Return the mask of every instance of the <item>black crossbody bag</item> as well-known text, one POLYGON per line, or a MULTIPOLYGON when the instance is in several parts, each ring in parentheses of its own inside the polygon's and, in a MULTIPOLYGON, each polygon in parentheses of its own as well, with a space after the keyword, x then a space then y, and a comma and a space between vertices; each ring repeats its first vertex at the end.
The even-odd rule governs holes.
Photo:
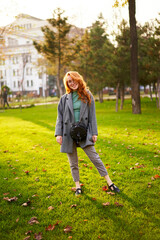
POLYGON ((84 113, 84 111, 79 121, 73 124, 72 125, 70 130, 70 134, 73 140, 76 141, 77 144, 81 141, 85 140, 87 136, 87 129, 88 129, 86 125, 85 124, 80 121, 82 121, 82 117, 84 113))
POLYGON ((80 143, 79 142, 86 139, 87 135, 87 128, 85 124, 80 121, 78 122, 77 122, 73 124, 72 125, 70 130, 70 134, 72 138, 72 139, 76 141, 76 143, 80 143))

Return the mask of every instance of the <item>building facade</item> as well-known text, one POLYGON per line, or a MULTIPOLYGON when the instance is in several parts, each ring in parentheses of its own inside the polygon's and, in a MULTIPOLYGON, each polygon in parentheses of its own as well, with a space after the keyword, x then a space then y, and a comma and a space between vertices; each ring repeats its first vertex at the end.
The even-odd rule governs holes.
POLYGON ((45 71, 44 66, 38 66, 38 59, 42 57, 37 51, 33 45, 33 40, 43 40, 43 34, 40 27, 47 25, 47 21, 40 19, 24 14, 19 14, 16 18, 14 22, 6 27, 6 31, 3 35, 4 41, 4 45, 1 44, 0 59, 0 87, 7 85, 10 89, 13 95, 14 95, 20 92, 24 95, 28 94, 44 96, 48 96, 49 92, 48 81, 48 77, 45 71))

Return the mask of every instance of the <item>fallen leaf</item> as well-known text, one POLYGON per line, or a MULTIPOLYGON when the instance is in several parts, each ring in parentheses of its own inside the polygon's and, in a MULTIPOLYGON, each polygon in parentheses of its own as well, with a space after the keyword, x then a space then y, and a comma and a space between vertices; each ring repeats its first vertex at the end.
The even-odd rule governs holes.
POLYGON ((31 201, 29 199, 28 201, 22 204, 22 206, 26 206, 25 207, 30 205, 31 203, 31 201))
POLYGON ((110 167, 111 166, 107 166, 106 169, 109 169, 110 167))
POLYGON ((8 191, 7 193, 3 193, 4 196, 8 195, 9 194, 10 194, 8 191))
POLYGON ((110 204, 110 202, 105 202, 107 203, 102 203, 103 206, 109 206, 110 204))
POLYGON ((74 204, 70 206, 71 208, 75 207, 76 209, 77 205, 78 204, 74 204))
POLYGON ((39 224, 39 223, 37 219, 37 217, 32 217, 28 222, 28 224, 33 225, 34 223, 39 224))
POLYGON ((51 224, 44 230, 49 231, 53 231, 55 228, 55 224, 51 225, 51 224))
POLYGON ((72 187, 71 190, 75 192, 76 191, 76 187, 72 187))
POLYGON ((107 192, 108 195, 115 195, 115 193, 113 192, 107 192))
POLYGON ((88 219, 84 219, 83 221, 88 221, 88 219))
POLYGON ((55 208, 51 206, 50 207, 49 205, 48 210, 53 210, 55 208))
POLYGON ((83 164, 83 166, 87 167, 88 165, 87 164, 83 164))
POLYGON ((35 239, 37 240, 41 240, 42 238, 42 233, 40 231, 37 235, 37 233, 34 234, 35 239))
POLYGON ((160 177, 157 173, 154 177, 156 179, 160 178, 160 177))
POLYGON ((48 171, 47 170, 46 171, 43 167, 42 171, 44 172, 48 171))
POLYGON ((96 198, 92 198, 92 200, 96 201, 96 198))
POLYGON ((117 203, 119 202, 115 202, 115 204, 118 208, 120 206, 121 207, 125 206, 122 204, 117 203))
POLYGON ((69 236, 68 239, 72 239, 72 236, 69 236))
POLYGON ((107 191, 108 189, 108 187, 107 186, 103 186, 102 189, 103 191, 107 191))
POLYGON ((30 239, 31 236, 28 236, 23 239, 23 240, 27 240, 30 239))
POLYGON ((28 175, 29 173, 28 169, 27 171, 24 172, 28 175))
POLYGON ((16 221, 17 223, 19 220, 19 218, 17 218, 16 221))
POLYGON ((84 184, 80 183, 80 186, 84 186, 84 184))
POLYGON ((72 231, 72 227, 68 225, 64 228, 64 232, 67 233, 72 231))
POLYGON ((17 197, 7 198, 9 197, 4 197, 3 199, 9 202, 16 201, 17 201, 18 198, 17 197))
POLYGON ((29 231, 24 234, 26 235, 33 233, 32 232, 30 229, 29 231))

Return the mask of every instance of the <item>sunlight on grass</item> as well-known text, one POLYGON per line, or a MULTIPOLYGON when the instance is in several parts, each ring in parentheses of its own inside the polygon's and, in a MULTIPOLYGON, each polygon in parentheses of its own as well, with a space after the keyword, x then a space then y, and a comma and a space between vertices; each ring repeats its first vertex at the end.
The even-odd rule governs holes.
POLYGON ((159 164, 160 160, 160 112, 156 109, 154 100, 152 103, 149 99, 143 99, 142 104, 143 113, 140 115, 132 115, 130 107, 130 100, 125 101, 124 110, 115 113, 115 101, 106 101, 102 104, 96 102, 96 109, 99 134, 96 149, 105 165, 113 181, 121 190, 121 194, 110 195, 101 189, 107 183, 99 175, 96 169, 84 153, 82 149, 78 149, 80 173, 83 192, 82 196, 76 198, 72 189, 74 183, 71 176, 68 160, 66 154, 60 153, 60 148, 55 139, 54 133, 57 111, 57 105, 40 106, 29 109, 17 110, 6 110, 0 113, 1 136, 0 147, 1 187, 1 227, 0 240, 14 240, 25 239, 27 232, 31 230, 31 239, 34 239, 34 233, 41 233, 43 238, 49 240, 57 239, 55 240, 69 239, 69 236, 76 240, 85 239, 109 239, 119 240, 138 239, 147 240, 149 239, 158 240, 160 235, 159 201, 160 191, 159 182, 160 168, 159 164), (27 222, 35 215, 39 223, 31 225, 27 222), (72 226, 72 231, 67 233, 63 232, 66 226, 72 226), (9 202, 2 198, 10 199, 14 197, 19 198, 15 201, 9 202), (55 226, 53 230, 45 231, 50 224, 55 226), (24 207, 22 204, 29 202, 28 206, 24 207), (108 207, 101 204, 108 202, 108 207), (118 203, 124 206, 118 206, 114 203, 118 203), (52 206, 52 210, 47 209, 52 206))

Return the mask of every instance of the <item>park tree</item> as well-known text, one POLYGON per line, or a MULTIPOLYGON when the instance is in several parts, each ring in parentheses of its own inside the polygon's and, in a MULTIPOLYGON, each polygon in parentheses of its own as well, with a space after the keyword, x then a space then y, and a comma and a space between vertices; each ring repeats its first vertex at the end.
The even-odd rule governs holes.
POLYGON ((79 39, 75 45, 75 54, 74 52, 75 59, 70 64, 71 68, 74 64, 74 69, 81 73, 83 75, 84 79, 86 82, 88 81, 90 65, 89 59, 90 55, 90 36, 89 31, 90 30, 86 29, 84 34, 83 35, 81 39, 79 39))
POLYGON ((62 76, 61 78, 62 72, 64 75, 64 68, 66 67, 67 63, 71 61, 72 57, 72 50, 71 46, 74 40, 69 38, 69 34, 71 27, 71 25, 67 22, 68 18, 67 17, 63 17, 64 11, 59 8, 57 8, 57 9, 53 11, 53 18, 49 19, 48 20, 49 25, 47 26, 42 27, 42 31, 44 34, 44 41, 42 42, 34 41, 33 43, 38 52, 42 54, 50 63, 57 66, 57 87, 59 91, 59 95, 62 96, 63 92, 62 86, 61 84, 62 76))
MULTIPOLYGON (((156 64, 158 76, 157 77, 157 93, 158 95, 157 106, 160 110, 160 19, 156 19, 155 33, 154 35, 156 42, 155 46, 156 52, 158 56, 157 57, 157 64, 156 64)), ((159 15, 160 17, 160 12, 159 15)))
MULTIPOLYGON (((129 79, 130 73, 130 66, 129 62, 130 58, 130 54, 129 47, 130 49, 129 32, 129 28, 126 21, 124 20, 122 20, 122 21, 118 27, 119 31, 118 35, 117 33, 115 40, 116 38, 117 45, 115 49, 116 54, 115 57, 113 57, 114 62, 113 63, 117 68, 117 72, 113 71, 113 75, 115 76, 116 82, 116 97, 117 95, 116 102, 117 104, 119 95, 118 92, 120 92, 121 104, 120 109, 123 109, 124 98, 125 88, 126 86, 130 86, 130 77, 129 79)), ((116 103, 116 112, 117 110, 118 112, 118 107, 116 103)))
POLYGON ((131 80, 132 98, 132 113, 135 114, 140 114, 141 112, 140 92, 140 90, 138 76, 138 41, 137 36, 136 19, 135 15, 136 11, 136 0, 115 0, 115 2, 114 6, 117 7, 121 4, 123 6, 128 3, 129 16, 130 28, 130 45, 131 59, 130 64, 131 62, 130 73, 131 80))
POLYGON ((88 58, 89 64, 89 73, 88 84, 93 91, 94 92, 98 93, 100 102, 103 102, 103 89, 107 84, 107 59, 109 59, 108 53, 108 49, 107 49, 111 44, 108 38, 108 36, 106 32, 105 22, 102 15, 100 15, 97 21, 94 22, 91 27, 89 37, 90 35, 90 39, 89 43, 90 45, 89 60, 88 58))

